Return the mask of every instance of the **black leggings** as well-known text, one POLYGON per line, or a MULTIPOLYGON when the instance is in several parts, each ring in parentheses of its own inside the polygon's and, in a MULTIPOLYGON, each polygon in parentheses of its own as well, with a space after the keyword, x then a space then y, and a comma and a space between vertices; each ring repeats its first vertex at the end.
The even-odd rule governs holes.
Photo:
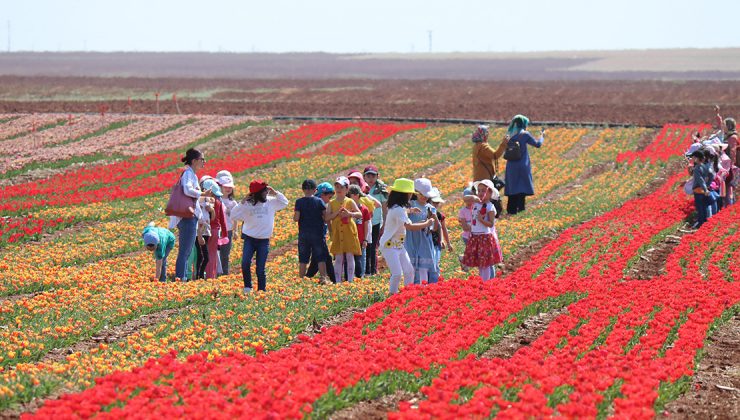
POLYGON ((525 206, 526 194, 516 194, 508 196, 507 205, 507 213, 512 215, 525 210, 525 206))
POLYGON ((368 244, 366 251, 366 275, 373 275, 377 274, 377 257, 378 243, 380 236, 380 230, 381 224, 380 223, 372 225, 372 243, 368 244))
POLYGON ((202 246, 196 239, 196 271, 193 277, 196 279, 205 279, 205 268, 209 261, 209 258, 207 246, 210 236, 203 236, 205 242, 202 246))

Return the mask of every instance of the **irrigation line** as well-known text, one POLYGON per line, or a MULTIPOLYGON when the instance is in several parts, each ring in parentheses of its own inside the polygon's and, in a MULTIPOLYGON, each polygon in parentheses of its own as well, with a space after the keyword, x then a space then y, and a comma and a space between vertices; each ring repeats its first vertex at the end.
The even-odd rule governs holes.
MULTIPOLYGON (((495 126, 508 126, 509 121, 480 120, 456 118, 416 118, 394 117, 356 117, 302 116, 274 116, 270 119, 277 121, 288 121, 292 120, 301 121, 380 121, 403 122, 457 124, 473 125, 484 124, 495 126)), ((598 127, 629 127, 662 128, 662 125, 646 125, 622 123, 602 122, 584 122, 562 121, 538 121, 529 124, 535 126, 543 126, 547 127, 560 126, 575 126, 598 127)))

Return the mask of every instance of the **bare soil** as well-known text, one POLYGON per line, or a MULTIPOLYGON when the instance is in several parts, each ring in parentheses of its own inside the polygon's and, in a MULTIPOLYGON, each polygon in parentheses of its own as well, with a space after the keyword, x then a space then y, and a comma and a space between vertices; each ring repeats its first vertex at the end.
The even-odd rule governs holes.
MULTIPOLYGON (((539 121, 608 122, 641 125, 661 125, 668 122, 711 122, 715 103, 721 105, 724 116, 738 116, 740 109, 740 81, 669 81, 557 80, 516 82, 483 80, 404 80, 336 79, 325 80, 291 79, 254 80, 106 78, 102 81, 94 78, 0 76, 0 85, 19 94, 0 101, 0 113, 25 112, 98 112, 101 104, 109 105, 109 112, 128 112, 128 99, 92 100, 26 100, 27 96, 41 95, 49 90, 105 89, 113 87, 124 89, 170 89, 174 91, 219 91, 191 97, 184 96, 178 101, 182 112, 226 115, 367 117, 396 118, 461 118, 502 122, 518 112, 528 115, 535 124, 539 121)), ((132 99, 131 110, 135 113, 154 113, 155 103, 153 93, 150 100, 132 99)), ((177 112, 171 101, 162 101, 160 105, 161 112, 168 115, 177 112)))
POLYGON ((549 326, 549 324, 567 310, 562 309, 539 314, 529 318, 522 323, 513 334, 508 335, 498 343, 494 345, 488 350, 479 358, 503 358, 501 359, 511 358, 519 349, 528 346, 543 334, 549 326))
POLYGON ((364 419, 371 420, 383 420, 388 418, 388 413, 393 412, 398 410, 400 402, 406 401, 412 404, 412 407, 418 406, 419 401, 425 399, 424 395, 420 393, 414 393, 406 391, 398 391, 390 395, 387 395, 371 401, 364 401, 330 415, 328 419, 337 420, 364 419))
POLYGON ((718 329, 708 340, 708 344, 704 347, 705 353, 697 368, 691 383, 690 389, 676 400, 666 405, 664 412, 660 413, 665 417, 680 419, 740 419, 740 315, 736 315, 732 319, 718 329))

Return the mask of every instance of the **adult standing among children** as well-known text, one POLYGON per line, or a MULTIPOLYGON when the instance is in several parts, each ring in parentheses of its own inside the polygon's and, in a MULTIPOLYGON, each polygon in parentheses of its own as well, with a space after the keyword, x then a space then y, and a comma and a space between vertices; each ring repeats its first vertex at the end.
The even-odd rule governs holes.
POLYGON ((478 181, 486 179, 492 179, 494 175, 497 175, 498 169, 498 160, 503 156, 507 143, 506 138, 504 138, 500 145, 495 149, 491 147, 488 141, 489 135, 489 127, 485 125, 479 125, 473 133, 471 139, 473 144, 472 151, 473 175, 473 180, 478 181))
POLYGON ((372 212, 372 226, 371 241, 368 245, 366 253, 366 275, 377 275, 377 259, 378 245, 381 234, 382 223, 387 209, 385 205, 388 199, 388 195, 387 186, 379 179, 379 175, 377 167, 373 165, 368 165, 363 172, 363 178, 367 185, 368 189, 366 193, 371 197, 375 198, 381 205, 376 207, 372 212))
POLYGON ((519 114, 512 118, 507 131, 507 151, 504 155, 507 160, 505 172, 505 194, 508 198, 507 203, 507 213, 513 215, 525 210, 526 197, 534 194, 534 190, 530 159, 527 146, 541 147, 544 141, 545 129, 537 140, 526 130, 530 122, 526 116, 519 114), (519 153, 512 153, 511 157, 506 156, 508 149, 516 149, 518 145, 519 153))
POLYGON ((194 207, 194 217, 188 218, 182 218, 175 216, 170 216, 169 229, 178 228, 178 253, 175 266, 176 270, 175 276, 183 281, 187 281, 186 268, 189 259, 195 245, 197 232, 198 220, 201 216, 201 209, 197 202, 200 198, 202 193, 200 188, 200 184, 197 176, 197 172, 204 168, 206 160, 202 152, 193 148, 189 148, 181 159, 185 166, 185 169, 181 175, 180 181, 185 195, 196 200, 196 204, 194 207))
POLYGON ((248 196, 234 207, 231 212, 232 220, 243 220, 242 235, 244 242, 241 266, 244 284, 244 293, 250 293, 252 289, 251 264, 252 260, 256 253, 256 272, 258 280, 258 290, 266 291, 266 274, 265 269, 269 251, 269 241, 273 234, 275 213, 285 208, 289 203, 286 197, 280 192, 275 190, 262 180, 255 180, 250 183, 248 196))

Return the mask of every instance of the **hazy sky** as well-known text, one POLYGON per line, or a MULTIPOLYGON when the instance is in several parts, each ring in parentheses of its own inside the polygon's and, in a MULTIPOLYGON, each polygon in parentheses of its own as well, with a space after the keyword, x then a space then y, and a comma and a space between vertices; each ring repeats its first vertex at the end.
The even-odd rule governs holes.
POLYGON ((184 0, 0 0, 0 52, 8 49, 8 22, 10 22, 10 50, 61 51, 185 51, 284 52, 298 51, 353 52, 425 52, 429 50, 429 31, 432 30, 432 51, 437 52, 466 51, 540 51, 557 50, 740 47, 740 0, 522 0, 518 1, 366 0, 306 0, 210 0, 206 1, 184 0))

